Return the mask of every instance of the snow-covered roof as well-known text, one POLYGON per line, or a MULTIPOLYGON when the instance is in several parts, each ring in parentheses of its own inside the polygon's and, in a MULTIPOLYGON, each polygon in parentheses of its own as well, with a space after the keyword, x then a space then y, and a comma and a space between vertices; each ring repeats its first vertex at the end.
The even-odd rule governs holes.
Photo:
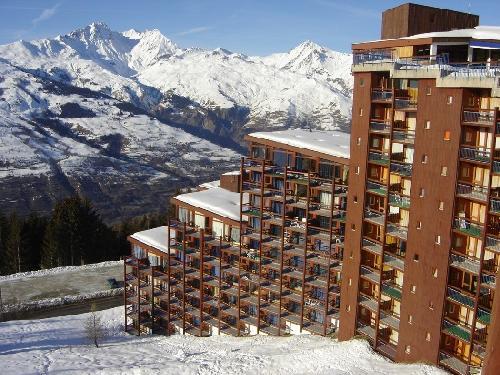
POLYGON ((180 195, 179 195, 174 198, 189 205, 209 211, 219 216, 239 221, 240 217, 240 194, 218 187, 180 195))
POLYGON ((200 184, 199 187, 207 189, 211 189, 213 188, 220 187, 220 180, 214 180, 216 181, 207 182, 200 184))
POLYGON ((235 170, 237 171, 232 171, 221 174, 225 176, 230 175, 240 175, 240 170, 235 170))
MULTIPOLYGON (((373 43, 385 41, 396 40, 411 40, 433 38, 468 38, 476 40, 500 40, 500 27, 496 26, 478 26, 471 29, 458 29, 449 31, 437 32, 431 32, 418 34, 407 37, 400 38, 394 39, 382 39, 365 42, 360 43, 373 43)), ((359 44, 358 42, 353 44, 359 44)))
POLYGON ((249 134, 250 137, 269 140, 274 142, 281 143, 291 146, 305 149, 337 157, 346 158, 350 158, 350 134, 338 131, 312 131, 301 129, 288 129, 288 130, 269 132, 257 132, 249 134))
MULTIPOLYGON (((155 248, 165 253, 167 253, 169 249, 168 242, 168 226, 162 226, 138 232, 131 235, 131 238, 135 239, 140 242, 155 248)), ((170 230, 171 239, 175 238, 175 230, 170 230)))
POLYGON ((411 39, 434 38, 469 38, 479 40, 500 40, 500 27, 496 26, 478 26, 472 29, 460 29, 442 32, 432 32, 419 34, 404 38, 402 39, 411 39))

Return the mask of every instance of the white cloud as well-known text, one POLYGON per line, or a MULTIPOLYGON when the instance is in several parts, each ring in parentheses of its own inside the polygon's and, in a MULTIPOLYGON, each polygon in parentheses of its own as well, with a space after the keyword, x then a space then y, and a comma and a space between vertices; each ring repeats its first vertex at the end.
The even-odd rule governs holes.
POLYGON ((35 26, 39 23, 43 21, 45 21, 53 17, 57 11, 60 5, 60 3, 56 3, 53 7, 43 9, 41 13, 37 17, 32 20, 32 24, 35 26))
POLYGON ((212 29, 212 27, 204 26, 200 26, 202 27, 197 27, 187 30, 177 33, 178 36, 181 36, 193 34, 200 33, 208 31, 212 29))

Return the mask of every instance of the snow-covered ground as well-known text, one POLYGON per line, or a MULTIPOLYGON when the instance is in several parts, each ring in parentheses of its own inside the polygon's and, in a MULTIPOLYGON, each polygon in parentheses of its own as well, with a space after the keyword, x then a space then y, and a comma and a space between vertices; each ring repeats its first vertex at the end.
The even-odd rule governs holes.
POLYGON ((117 280, 123 280, 123 261, 111 261, 100 263, 81 266, 67 267, 60 267, 44 270, 9 275, 0 277, 0 287, 2 291, 2 295, 3 303, 7 305, 32 303, 48 305, 61 304, 63 301, 59 299, 75 297, 75 301, 83 297, 98 296, 105 292, 109 291, 110 287, 106 280, 113 277, 117 280))
POLYGON ((98 348, 88 345, 83 336, 83 324, 88 314, 67 316, 38 320, 15 321, 0 323, 0 361, 2 374, 120 374, 330 374, 352 374, 389 375, 412 374, 440 375, 446 373, 431 366, 395 364, 372 352, 364 341, 356 340, 340 343, 328 338, 307 335, 286 337, 257 336, 246 338, 219 336, 204 338, 177 335, 168 337, 156 336, 134 337, 122 332, 123 308, 119 307, 99 312, 110 333, 107 340, 98 348))

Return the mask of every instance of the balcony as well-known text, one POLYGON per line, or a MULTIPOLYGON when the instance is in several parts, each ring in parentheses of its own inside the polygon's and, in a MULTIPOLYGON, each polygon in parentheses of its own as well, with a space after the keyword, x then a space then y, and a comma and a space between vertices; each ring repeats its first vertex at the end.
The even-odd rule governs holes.
POLYGON ((491 152, 474 148, 466 147, 461 147, 460 150, 460 158, 470 160, 482 163, 489 163, 491 158, 491 152))
POLYGON ((494 161, 493 164, 493 173, 498 174, 500 173, 500 162, 498 161, 494 161))
POLYGON ((481 284, 489 288, 495 289, 496 287, 496 276, 482 274, 481 277, 481 284))
POLYGON ((360 295, 359 300, 359 305, 364 307, 369 310, 377 314, 379 305, 378 301, 373 298, 364 295, 360 295))
POLYGON ((374 152, 370 152, 369 155, 369 162, 371 162, 371 163, 383 166, 389 166, 389 161, 390 163, 389 157, 388 155, 376 153, 374 152))
POLYGON ((464 362, 458 358, 454 356, 444 352, 440 352, 439 355, 439 364, 444 367, 450 369, 459 374, 464 375, 468 375, 468 365, 464 362))
POLYGON ((404 271, 404 261, 395 256, 385 253, 384 256, 384 264, 388 265, 401 271, 404 271))
POLYGON ((445 318, 443 322, 443 332, 467 343, 469 343, 471 339, 471 332, 470 328, 468 328, 458 323, 449 321, 445 318))
POLYGON ((480 265, 479 261, 465 256, 459 255, 452 253, 450 256, 450 261, 451 259, 450 265, 465 271, 471 273, 478 275, 479 273, 480 265))
POLYGON ((483 309, 479 308, 477 312, 477 321, 485 325, 490 325, 491 323, 491 313, 483 309))
POLYGON ((362 243, 362 247, 367 251, 380 255, 382 254, 382 245, 376 243, 376 242, 363 238, 362 243))
POLYGON ((454 302, 455 302, 470 309, 473 309, 475 305, 474 300, 472 297, 468 296, 456 289, 451 287, 448 287, 447 292, 447 297, 454 302))
POLYGON ((491 199, 490 204, 490 212, 498 214, 500 214, 500 200, 495 199, 491 199))
POLYGON ((393 236, 406 241, 407 239, 408 228, 406 227, 400 226, 396 224, 390 223, 388 223, 387 226, 386 230, 386 234, 393 236))
POLYGON ((369 127, 371 132, 374 132, 384 134, 390 134, 391 127, 390 124, 379 122, 371 121, 369 127))
POLYGON ((402 296, 402 292, 401 287, 393 283, 389 282, 383 282, 382 287, 382 293, 398 301, 401 301, 402 296))
POLYGON ((372 93, 371 97, 372 101, 381 102, 385 102, 389 103, 392 102, 392 91, 393 90, 389 89, 374 88, 373 90, 372 88, 372 93))
POLYGON ((486 236, 486 240, 485 249, 488 250, 495 252, 500 254, 500 240, 494 238, 489 236, 486 236))
POLYGON ((379 226, 383 226, 384 224, 385 219, 385 215, 373 210, 367 209, 365 209, 365 220, 371 223, 379 226))
POLYGON ((414 144, 415 138, 415 131, 413 130, 410 130, 406 131, 394 131, 393 134, 392 140, 395 142, 406 144, 414 144))
POLYGON ((405 209, 409 209, 410 207, 410 197, 403 196, 396 194, 389 194, 389 203, 390 205, 399 207, 405 209))
POLYGON ((394 101, 394 108, 398 110, 416 110, 417 108, 417 104, 414 100, 408 99, 396 98, 394 101))
POLYGON ((463 110, 463 123, 468 125, 471 124, 475 124, 483 126, 493 126, 495 122, 495 110, 473 109, 463 110))
POLYGON ((390 314, 387 314, 382 312, 381 315, 380 319, 380 323, 399 331, 400 319, 390 314))
POLYGON ((411 177, 412 175, 412 165, 410 164, 402 164, 394 162, 392 162, 390 168, 391 173, 393 173, 399 175, 403 177, 411 177))
POLYGON ((366 266, 361 266, 361 277, 362 277, 376 284, 379 284, 380 282, 380 273, 366 266))
POLYGON ((474 185, 470 185, 460 184, 461 183, 457 184, 457 196, 463 197, 466 198, 475 199, 483 202, 487 201, 488 195, 488 190, 486 187, 474 185))
POLYGON ((386 196, 387 194, 387 187, 384 185, 377 183, 369 181, 368 183, 367 181, 367 192, 379 195, 386 196))
POLYGON ((358 325, 357 332, 362 333, 360 334, 364 335, 373 340, 375 339, 375 328, 369 325, 366 325, 360 322, 358 322, 358 325))
POLYGON ((466 235, 478 238, 480 238, 483 232, 483 226, 473 223, 468 220, 464 218, 455 218, 453 228, 466 235))

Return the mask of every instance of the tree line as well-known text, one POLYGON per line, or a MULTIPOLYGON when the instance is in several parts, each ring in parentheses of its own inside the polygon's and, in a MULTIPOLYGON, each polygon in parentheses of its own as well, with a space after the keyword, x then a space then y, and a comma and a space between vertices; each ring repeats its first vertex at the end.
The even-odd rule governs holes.
POLYGON ((14 213, 3 215, 0 211, 0 274, 3 275, 62 266, 72 266, 118 259, 130 253, 130 246, 125 237, 135 232, 163 225, 167 222, 168 213, 157 213, 124 220, 114 225, 109 225, 104 222, 89 200, 75 195, 57 202, 50 216, 41 216, 35 213, 23 218, 14 213))

